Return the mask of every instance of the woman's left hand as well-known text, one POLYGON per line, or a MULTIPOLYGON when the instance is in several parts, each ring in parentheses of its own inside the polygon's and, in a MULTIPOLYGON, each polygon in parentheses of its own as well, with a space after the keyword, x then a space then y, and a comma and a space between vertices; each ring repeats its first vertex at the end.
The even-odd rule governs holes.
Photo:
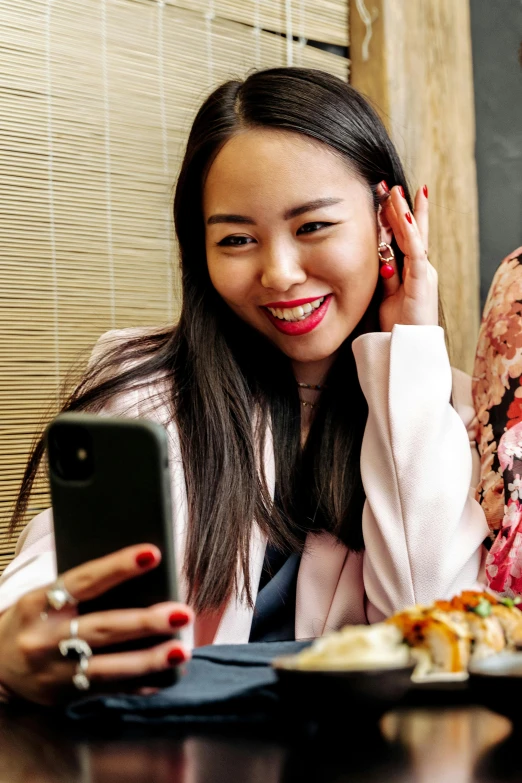
POLYGON ((438 325, 438 275, 427 256, 428 240, 428 201, 426 189, 418 189, 415 199, 415 215, 412 214, 399 186, 393 187, 388 196, 384 188, 379 184, 377 193, 381 199, 381 222, 390 227, 398 244, 404 255, 404 267, 401 282, 395 260, 390 262, 396 273, 390 279, 382 279, 383 289, 383 297, 379 314, 381 330, 389 333, 395 324, 418 325, 438 325))

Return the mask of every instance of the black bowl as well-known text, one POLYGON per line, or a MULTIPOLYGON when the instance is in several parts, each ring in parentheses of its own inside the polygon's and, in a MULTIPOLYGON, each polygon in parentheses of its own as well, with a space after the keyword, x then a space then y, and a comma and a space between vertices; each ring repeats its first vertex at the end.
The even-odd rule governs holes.
POLYGON ((469 668, 469 685, 473 702, 487 707, 493 711, 508 717, 515 723, 522 724, 520 706, 522 702, 522 652, 515 652, 511 653, 502 653, 471 664, 469 668))
POLYGON ((303 670, 286 668, 275 661, 274 666, 278 679, 278 687, 282 708, 294 718, 309 721, 324 723, 335 722, 338 718, 340 708, 350 710, 351 715, 356 716, 361 725, 376 722, 383 714, 397 705, 412 686, 411 676, 415 667, 415 661, 401 667, 342 670, 303 670))

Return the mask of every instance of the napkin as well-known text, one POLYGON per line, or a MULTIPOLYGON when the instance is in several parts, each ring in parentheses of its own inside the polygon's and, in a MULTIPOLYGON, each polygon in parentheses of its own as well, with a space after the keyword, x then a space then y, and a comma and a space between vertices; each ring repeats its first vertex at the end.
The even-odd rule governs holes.
POLYGON ((70 719, 96 722, 108 720, 126 723, 177 723, 182 724, 223 723, 262 723, 268 721, 276 715, 278 707, 277 678, 270 665, 273 658, 283 655, 296 653, 308 646, 311 642, 259 642, 239 645, 211 645, 195 649, 192 658, 183 668, 183 673, 176 684, 149 696, 118 694, 91 695, 69 705, 65 713, 70 719))

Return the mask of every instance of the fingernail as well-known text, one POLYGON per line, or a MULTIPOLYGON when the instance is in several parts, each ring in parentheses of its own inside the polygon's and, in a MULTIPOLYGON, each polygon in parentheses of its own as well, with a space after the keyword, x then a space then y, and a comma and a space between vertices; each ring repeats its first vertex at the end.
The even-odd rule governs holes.
POLYGON ((190 619, 186 612, 178 611, 173 611, 169 616, 169 623, 171 627, 176 628, 182 627, 188 623, 190 619))
POLYGON ((387 185, 386 181, 382 180, 380 184, 383 189, 386 193, 390 193, 389 188, 387 185))
POLYGON ((171 649, 167 656, 167 660, 169 664, 173 666, 178 665, 182 663, 186 660, 186 656, 181 650, 177 649, 171 649))
POLYGON ((411 225, 412 223, 412 217, 410 213, 408 212, 406 213, 405 214, 406 219, 411 225))
POLYGON ((398 187, 398 191, 399 190, 401 196, 404 198, 405 198, 405 193, 403 188, 400 184, 398 187))
POLYGON ((428 189, 427 185, 424 185, 423 188, 423 192, 425 197, 428 198, 428 189))
POLYGON ((144 551, 137 555, 136 560, 137 565, 143 568, 147 567, 151 565, 155 562, 156 558, 154 552, 150 551, 144 551))

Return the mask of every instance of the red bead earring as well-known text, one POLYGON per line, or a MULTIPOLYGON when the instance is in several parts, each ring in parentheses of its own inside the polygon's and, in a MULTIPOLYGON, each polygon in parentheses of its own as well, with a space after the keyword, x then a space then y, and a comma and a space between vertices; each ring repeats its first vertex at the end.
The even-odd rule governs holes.
POLYGON ((383 279, 390 279, 395 274, 395 270, 391 263, 396 258, 392 247, 388 243, 381 242, 378 246, 378 253, 379 259, 382 265, 380 269, 380 274, 383 279), (384 256, 382 251, 388 251, 390 256, 384 256))

